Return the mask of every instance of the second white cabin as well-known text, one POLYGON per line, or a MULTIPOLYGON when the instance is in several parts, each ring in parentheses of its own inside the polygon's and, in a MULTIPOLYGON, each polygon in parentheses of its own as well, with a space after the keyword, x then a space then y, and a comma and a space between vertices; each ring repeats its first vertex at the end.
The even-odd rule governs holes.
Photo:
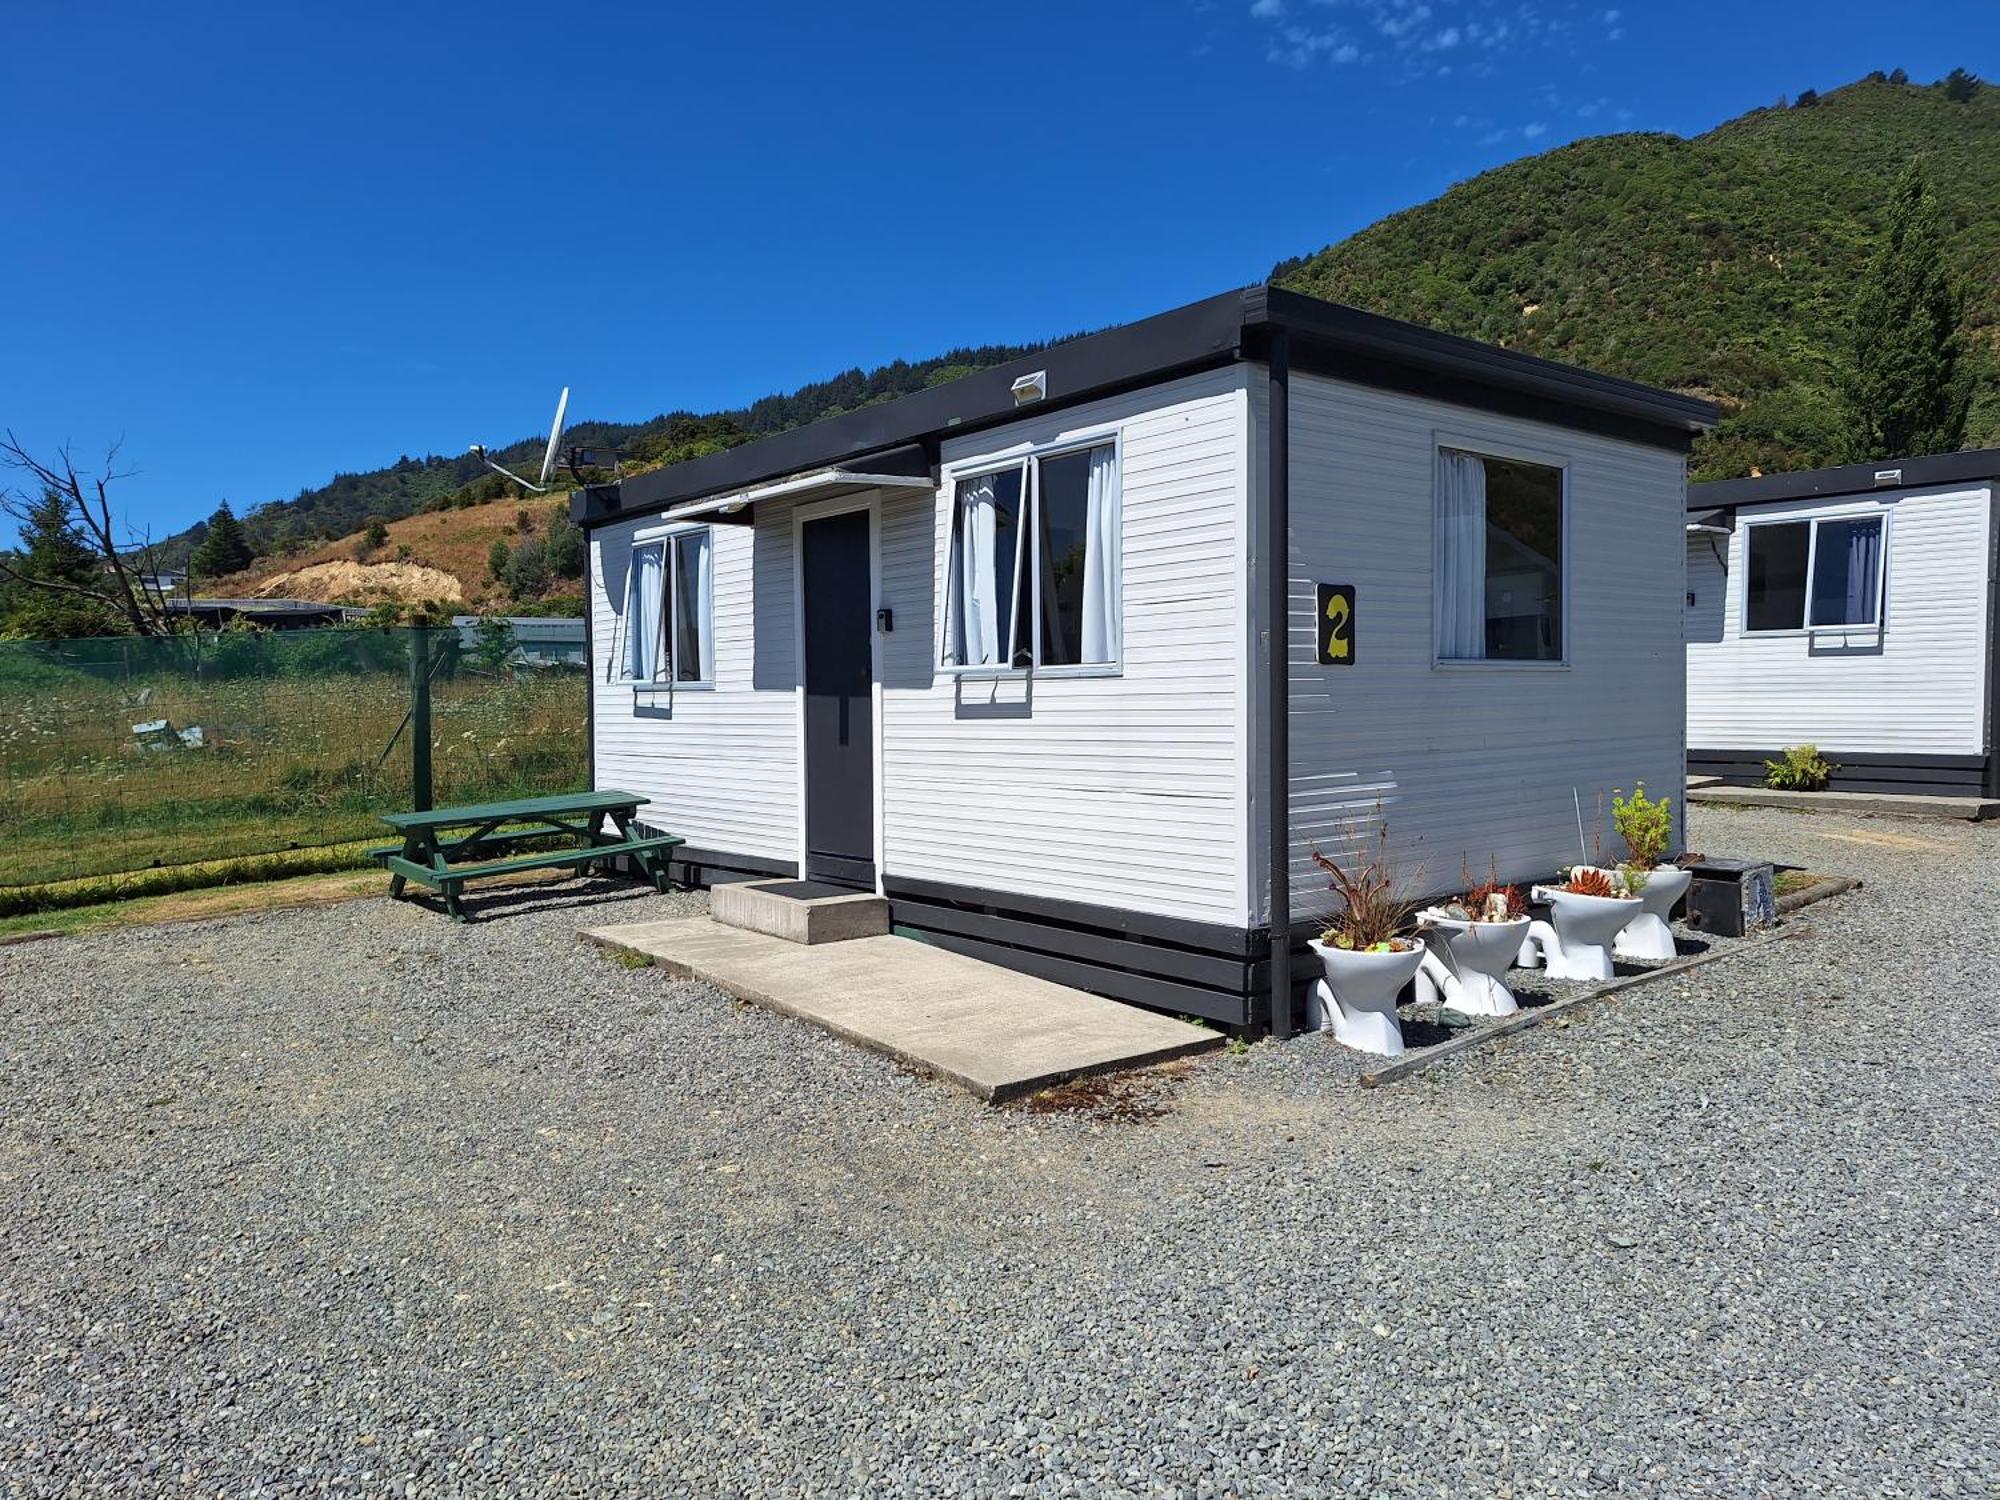
POLYGON ((1996 683, 1996 578, 2000 578, 2000 449, 1763 476, 1691 487, 1687 536, 1688 771, 1753 785, 1785 747, 1810 743, 1836 765, 1832 790, 1956 796, 2000 796, 1992 729, 1996 683))

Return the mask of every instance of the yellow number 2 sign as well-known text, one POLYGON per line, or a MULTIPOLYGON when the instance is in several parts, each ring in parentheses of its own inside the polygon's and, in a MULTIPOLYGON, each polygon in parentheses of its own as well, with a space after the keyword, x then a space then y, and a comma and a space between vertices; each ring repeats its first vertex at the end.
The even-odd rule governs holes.
POLYGON ((1316 584, 1317 660, 1320 665, 1352 665, 1355 660, 1355 586, 1316 584))

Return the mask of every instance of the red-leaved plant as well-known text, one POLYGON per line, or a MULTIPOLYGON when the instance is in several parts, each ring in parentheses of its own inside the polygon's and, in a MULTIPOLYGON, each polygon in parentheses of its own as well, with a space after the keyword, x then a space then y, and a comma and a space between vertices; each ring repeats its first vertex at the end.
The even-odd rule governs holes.
POLYGON ((1462 862, 1461 878, 1465 884, 1465 890, 1458 903, 1473 921, 1514 920, 1526 913, 1526 902, 1518 887, 1500 882, 1497 876, 1497 861, 1489 860, 1489 877, 1485 881, 1474 883, 1468 863, 1462 862), (1505 917, 1488 917, 1488 911, 1494 896, 1500 896, 1504 904, 1505 917))
POLYGON ((1604 870, 1595 867, 1579 866, 1572 870, 1568 881, 1562 889, 1575 894, 1607 898, 1613 898, 1619 894, 1610 877, 1604 870))

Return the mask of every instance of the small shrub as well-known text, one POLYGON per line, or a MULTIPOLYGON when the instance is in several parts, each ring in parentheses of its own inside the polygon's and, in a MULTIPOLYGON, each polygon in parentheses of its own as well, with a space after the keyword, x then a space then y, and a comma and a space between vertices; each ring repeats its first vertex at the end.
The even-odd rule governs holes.
POLYGON ((1765 785, 1773 790, 1818 791, 1826 788, 1838 766, 1824 759, 1812 744, 1784 747, 1781 760, 1765 761, 1765 785))
POLYGON ((1664 856, 1672 837, 1671 798, 1647 799, 1642 782, 1637 782, 1630 799, 1615 791, 1612 805, 1614 826, 1630 852, 1632 865, 1643 871, 1655 868, 1664 856))

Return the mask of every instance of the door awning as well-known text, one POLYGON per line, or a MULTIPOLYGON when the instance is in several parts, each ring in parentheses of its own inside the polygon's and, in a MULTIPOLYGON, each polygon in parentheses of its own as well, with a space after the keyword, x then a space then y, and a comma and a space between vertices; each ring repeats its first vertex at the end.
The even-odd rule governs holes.
POLYGON ((728 524, 752 524, 758 503, 781 501, 799 503, 834 499, 878 489, 930 490, 936 488, 927 457, 917 445, 859 457, 851 466, 834 466, 798 473, 732 493, 713 496, 666 511, 659 519, 669 522, 698 518, 728 524))

